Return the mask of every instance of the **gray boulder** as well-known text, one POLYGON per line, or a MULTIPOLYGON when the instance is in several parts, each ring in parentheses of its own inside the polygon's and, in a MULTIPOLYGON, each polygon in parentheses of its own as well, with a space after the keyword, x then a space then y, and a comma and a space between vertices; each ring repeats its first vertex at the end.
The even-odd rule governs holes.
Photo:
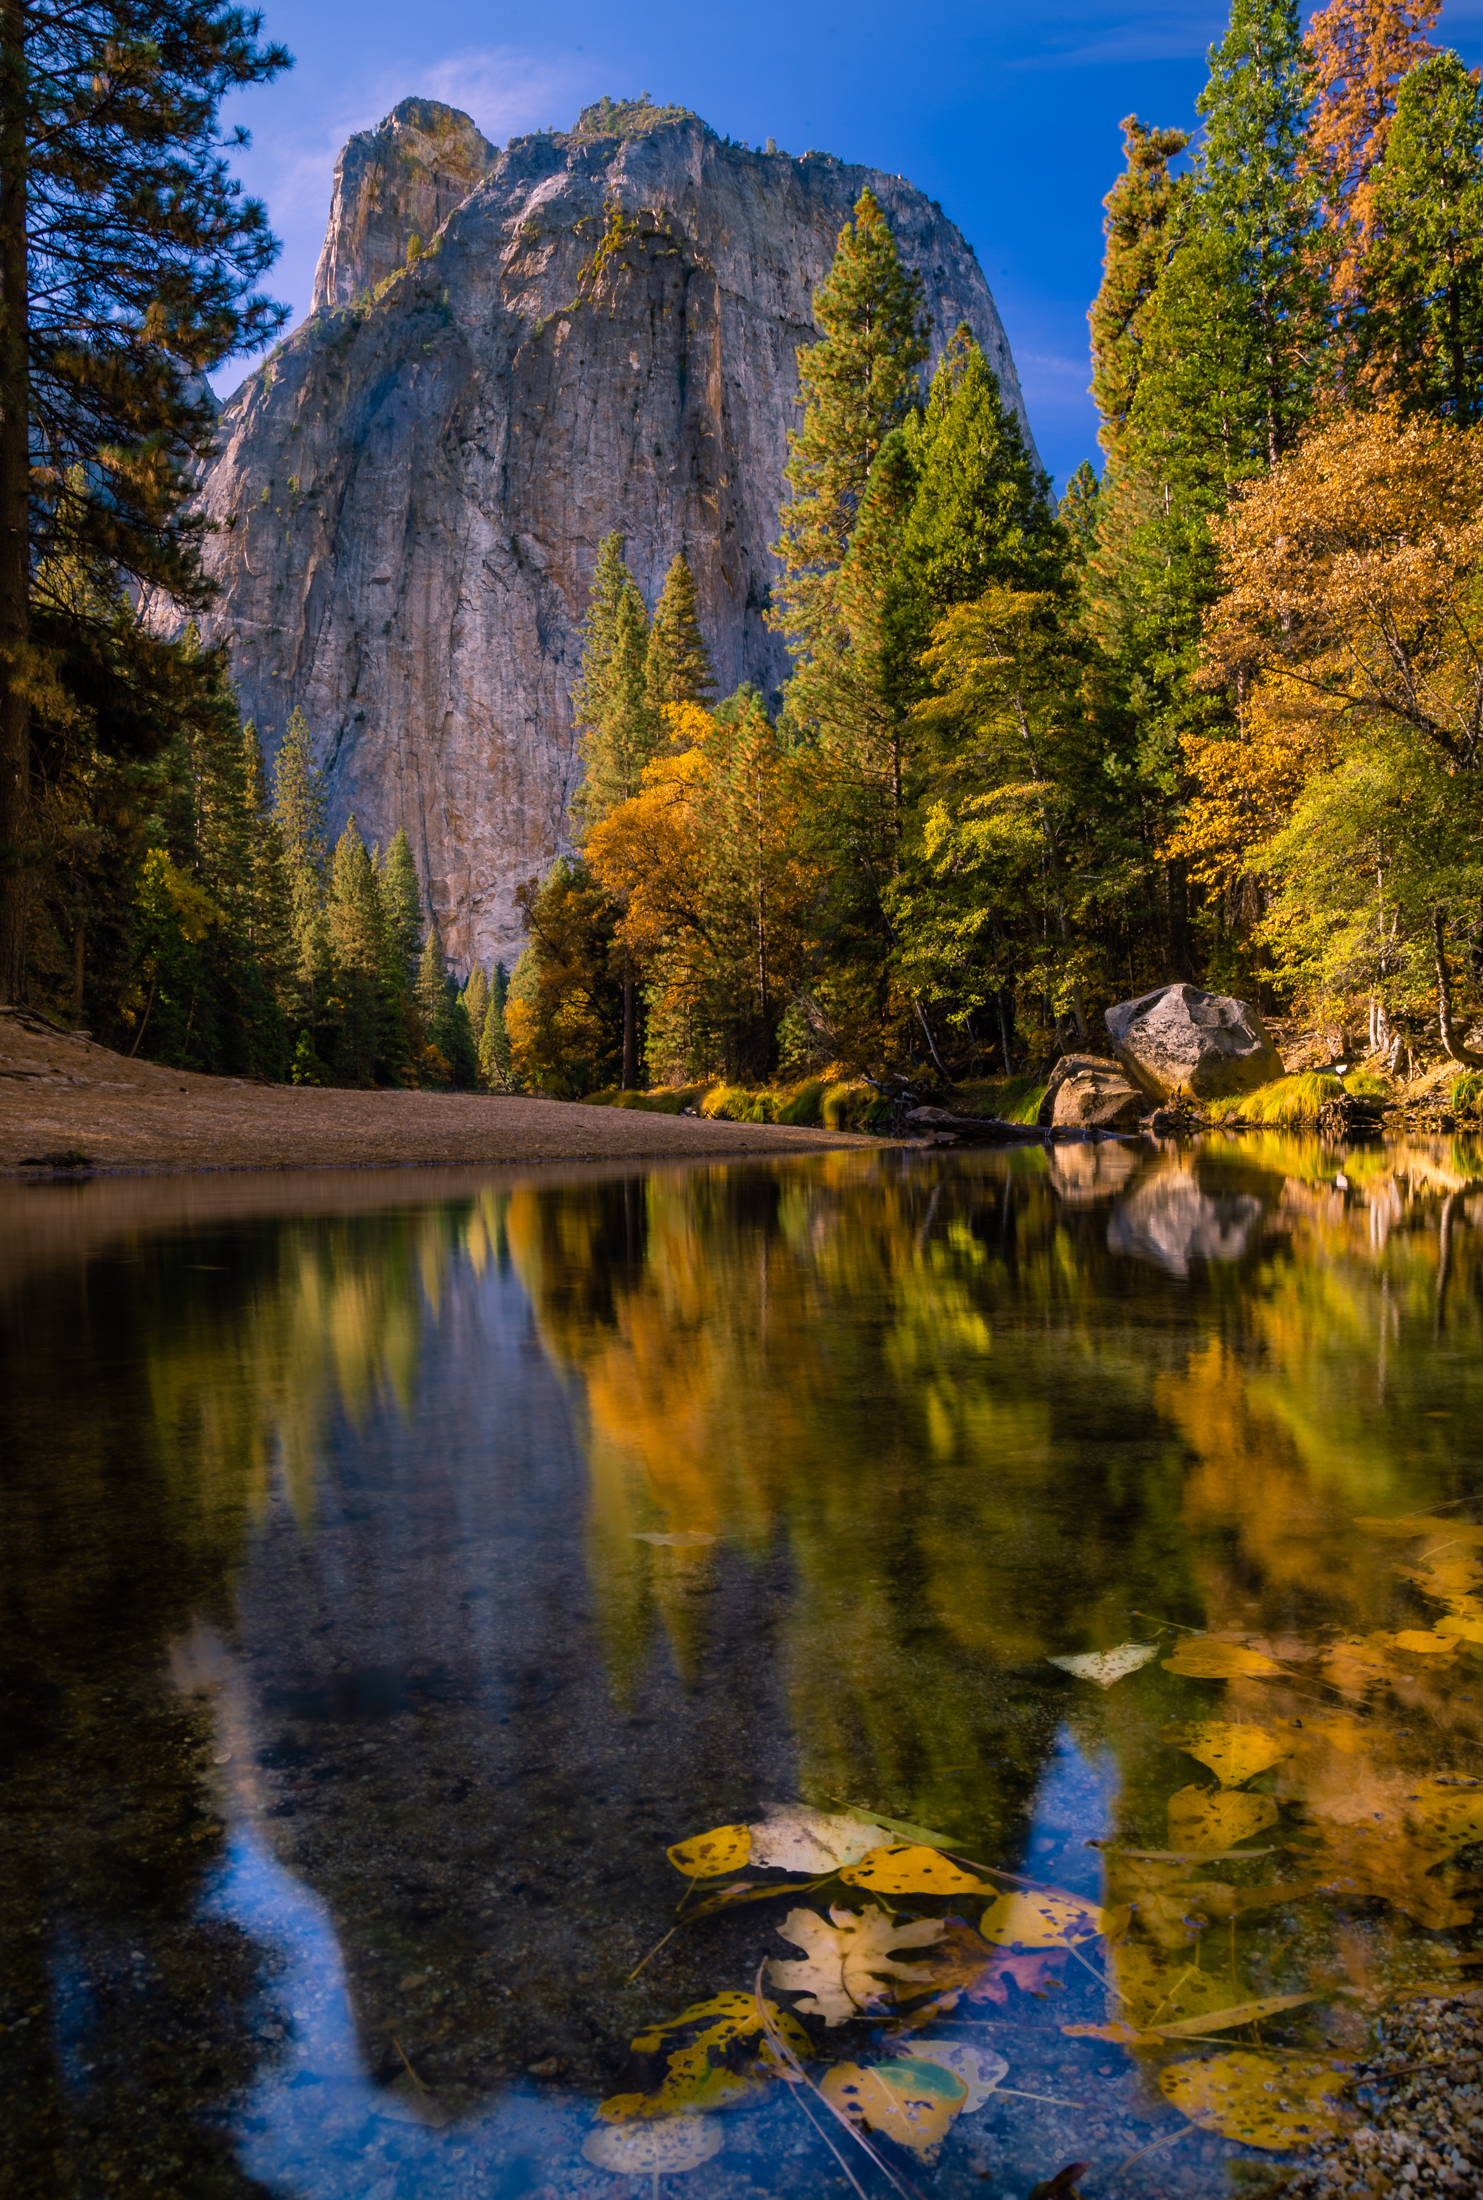
POLYGON ((1112 1063, 1082 1063, 1074 1067, 1060 1082, 1054 1096, 1051 1120, 1055 1127, 1098 1128, 1108 1130, 1136 1130, 1147 1105, 1147 1096, 1112 1063))
POLYGON ((1255 1008, 1232 997, 1214 995, 1187 983, 1176 983, 1107 1009, 1106 1022, 1120 1064, 1131 1080, 1156 1099, 1164 1099, 1181 1087, 1200 1099, 1248 1092, 1283 1076, 1284 1066, 1255 1008))

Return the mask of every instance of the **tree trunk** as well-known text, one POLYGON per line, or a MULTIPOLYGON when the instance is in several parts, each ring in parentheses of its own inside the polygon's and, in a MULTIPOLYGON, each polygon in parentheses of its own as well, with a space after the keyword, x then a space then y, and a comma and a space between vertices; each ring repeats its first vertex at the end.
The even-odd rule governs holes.
POLYGON ((1442 910, 1433 906, 1432 923, 1438 996, 1440 1037, 1446 1055, 1463 1066, 1476 1069, 1483 1068, 1483 1056, 1469 1049, 1455 1034, 1450 970, 1446 954, 1442 910))
POLYGON ((631 964, 628 951, 625 947, 623 965, 623 1035, 622 1058, 622 1090, 629 1091, 637 1088, 635 1002, 631 964))
POLYGON ((28 343, 25 0, 0 0, 0 1002, 18 1002, 23 989, 27 906, 25 863, 30 817, 30 717, 27 685, 29 626, 28 489, 29 358, 28 343))

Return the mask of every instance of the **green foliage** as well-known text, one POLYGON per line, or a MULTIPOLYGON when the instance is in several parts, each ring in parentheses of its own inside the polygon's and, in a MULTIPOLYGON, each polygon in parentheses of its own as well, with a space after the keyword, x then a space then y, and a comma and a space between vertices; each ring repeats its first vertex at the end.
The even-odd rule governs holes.
MULTIPOLYGON (((623 560, 621 537, 614 531, 601 544, 583 636, 582 670, 572 698, 585 774, 571 805, 578 824, 586 831, 638 791, 642 770, 659 749, 661 722, 648 694, 649 624, 642 597, 623 560)), ((656 677, 664 677, 656 661, 656 677)))
POLYGON ((1232 1118, 1269 1128, 1305 1129, 1314 1126, 1325 1103, 1343 1098, 1347 1087, 1336 1077, 1320 1072, 1305 1072, 1279 1080, 1250 1092, 1204 1103, 1204 1112, 1216 1121, 1232 1118))
POLYGON ((1483 1074, 1475 1069, 1464 1072, 1453 1081, 1449 1095, 1449 1105, 1455 1114, 1483 1114, 1483 1074))
POLYGON ((645 666, 646 703, 656 719, 665 706, 705 701, 716 688, 711 657, 700 627, 693 575, 682 550, 673 559, 656 607, 648 638, 645 666))
POLYGON ((1483 92, 1456 53, 1446 52, 1419 62, 1400 84, 1385 153, 1372 182, 1375 234, 1364 261, 1358 317, 1358 348, 1362 369, 1378 388, 1399 395, 1408 408, 1433 411, 1464 426, 1479 420, 1483 377, 1483 92))

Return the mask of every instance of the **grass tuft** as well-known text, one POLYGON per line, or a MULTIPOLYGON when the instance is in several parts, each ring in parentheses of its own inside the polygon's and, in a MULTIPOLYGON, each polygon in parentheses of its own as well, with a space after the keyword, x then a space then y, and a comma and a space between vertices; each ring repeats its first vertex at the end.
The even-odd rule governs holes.
POLYGON ((1295 1129, 1315 1124, 1325 1101, 1344 1098, 1346 1087, 1338 1078, 1322 1072, 1304 1072, 1275 1081, 1246 1094, 1225 1097, 1203 1103, 1204 1112, 1214 1121, 1235 1119, 1264 1127, 1295 1129))

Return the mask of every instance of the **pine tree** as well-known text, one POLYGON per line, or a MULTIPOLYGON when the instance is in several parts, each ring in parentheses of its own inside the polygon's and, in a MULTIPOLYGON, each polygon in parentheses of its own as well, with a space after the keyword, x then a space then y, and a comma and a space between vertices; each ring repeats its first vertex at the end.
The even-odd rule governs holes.
POLYGON ((353 816, 348 821, 334 852, 326 915, 331 954, 334 997, 339 1002, 337 1064, 343 1081, 355 1087, 371 1086, 381 1045, 383 945, 383 916, 375 872, 353 816))
POLYGON ((585 618, 580 632, 581 650, 580 674, 571 696, 574 718, 579 732, 600 728, 608 705, 610 674, 620 601, 633 582, 623 556, 623 538, 616 529, 604 537, 599 547, 585 618))
POLYGON ((929 622, 954 605, 976 599, 992 581, 1031 588, 1057 585, 1063 551, 1044 475, 1028 453, 1017 416, 1003 404, 998 378, 966 325, 960 325, 934 373, 920 427, 910 441, 917 485, 901 543, 909 586, 929 608, 929 622))
POLYGON ((849 547, 870 474, 887 436, 906 423, 919 397, 919 370, 929 353, 920 275, 903 267, 892 231, 872 193, 866 189, 856 203, 853 222, 842 230, 830 272, 814 296, 812 311, 822 338, 798 351, 803 428, 790 435, 786 476, 792 495, 781 516, 781 539, 775 550, 785 568, 773 624, 790 639, 795 658, 806 658, 825 643, 830 628, 833 579, 849 547))
POLYGON ((505 1007, 509 989, 508 975, 502 963, 496 962, 492 969, 486 1010, 479 1043, 479 1063, 481 1076, 486 1085, 495 1089, 508 1089, 510 1082, 510 1043, 505 1018, 505 1007))
POLYGON ((323 774, 314 759, 310 731, 301 711, 295 708, 275 761, 274 815, 281 840, 289 898, 289 925, 293 954, 291 1023, 308 1036, 311 1053, 317 1051, 317 1029, 327 1014, 330 949, 325 913, 329 866, 326 839, 327 797, 323 774))
POLYGON ((1483 98, 1477 81, 1453 52, 1421 61, 1401 83, 1383 161, 1371 177, 1372 236, 1360 272, 1359 348, 1367 380, 1381 394, 1395 394, 1410 409, 1432 411, 1464 428, 1478 421, 1483 388, 1483 98))
POLYGON ((401 968, 403 988, 409 995, 416 981, 425 919, 423 897, 416 866, 405 829, 399 828, 384 856, 381 868, 382 897, 386 912, 388 940, 401 968))
POLYGON ((646 701, 657 722, 664 707, 688 702, 703 703, 715 688, 711 656, 700 628, 693 575, 682 550, 672 561, 651 623, 646 656, 646 701))
POLYGON ((644 766, 652 760, 659 747, 660 723, 647 698, 648 618, 636 584, 629 578, 620 590, 609 631, 597 645, 606 653, 589 676, 585 659, 581 691, 592 716, 585 718, 581 746, 585 774, 571 806, 584 831, 638 791, 644 766))
POLYGON ((482 1032, 486 1014, 489 994, 489 981, 483 966, 475 962, 463 989, 462 997, 469 1019, 471 1028, 477 1038, 482 1032))
POLYGON ((1425 33, 1435 26, 1442 0, 1421 0, 1417 6, 1402 0, 1331 0, 1309 24, 1308 41, 1313 57, 1314 100, 1308 131, 1312 159, 1322 184, 1324 217, 1334 248, 1333 288, 1340 303, 1352 304, 1359 294, 1361 264, 1375 230, 1374 173, 1384 158, 1399 84, 1417 63, 1438 52, 1425 33))
POLYGON ((1099 441, 1114 469, 1127 467, 1129 420, 1140 377, 1144 343, 1143 314, 1167 265, 1176 229, 1175 217, 1189 180, 1171 175, 1170 164, 1188 145, 1188 132, 1146 125, 1131 115, 1123 119, 1125 169, 1103 201, 1105 244, 1102 283, 1089 313, 1093 370, 1092 392, 1099 414, 1099 441))
MULTIPOLYGON (((192 607, 206 600, 196 552, 203 521, 189 512, 193 463, 214 440, 214 409, 193 392, 190 381, 236 351, 255 351, 287 314, 254 289, 276 252, 261 202, 241 196, 217 127, 222 102, 240 87, 271 80, 290 60, 283 47, 258 45, 260 17, 217 0, 89 0, 11 0, 0 24, 0 282, 7 305, 0 337, 0 1002, 22 998, 30 874, 39 856, 33 807, 33 705, 50 690, 65 689, 88 658, 127 654, 153 682, 169 676, 175 652, 133 617, 128 606, 153 587, 192 607), (74 586, 43 590, 42 575, 66 569, 74 586)), ((95 729, 108 738, 111 713, 102 712, 95 729)))

